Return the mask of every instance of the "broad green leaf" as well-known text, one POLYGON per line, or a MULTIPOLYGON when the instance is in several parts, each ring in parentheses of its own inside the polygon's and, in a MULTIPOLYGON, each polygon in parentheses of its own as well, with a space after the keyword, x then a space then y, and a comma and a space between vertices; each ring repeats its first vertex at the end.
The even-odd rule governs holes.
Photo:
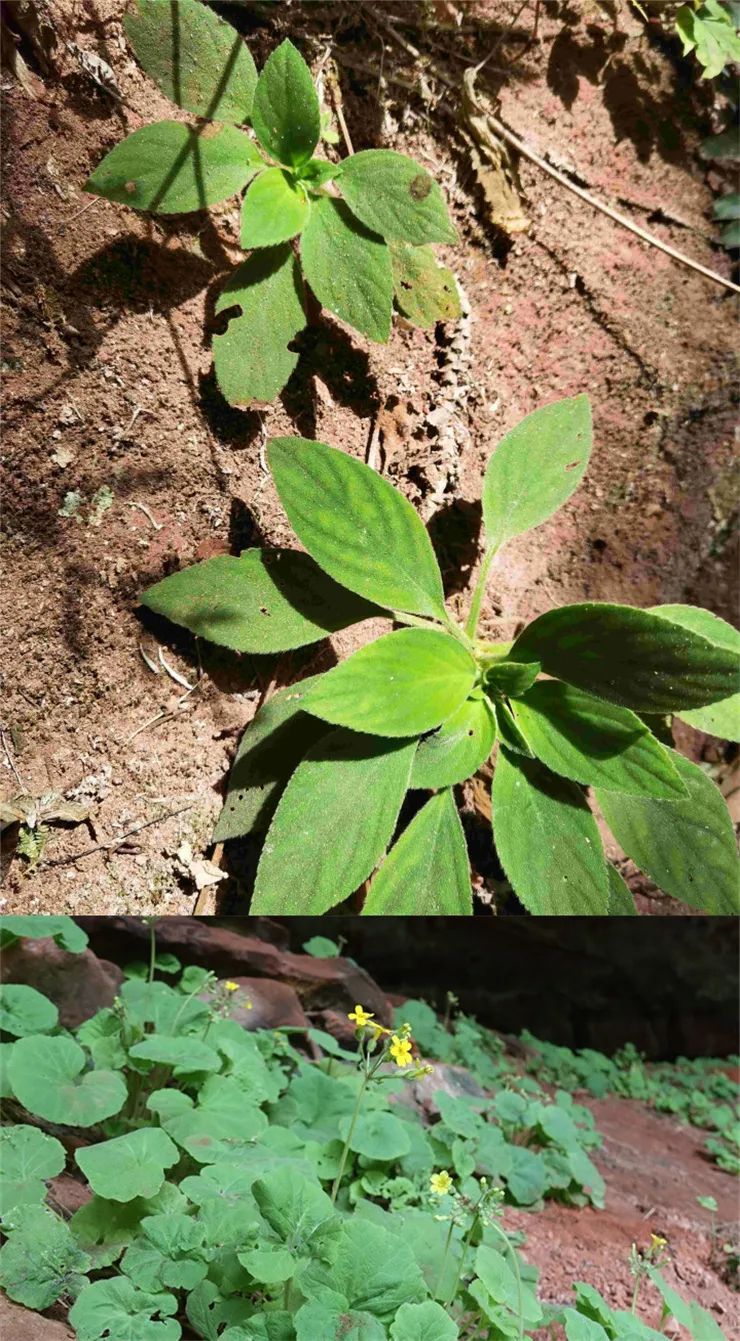
POLYGON ((264 163, 247 133, 230 126, 203 125, 195 129, 179 122, 163 121, 145 126, 129 135, 108 153, 88 179, 84 190, 116 202, 162 214, 174 214, 204 209, 239 192, 264 163))
POLYGON ((314 189, 324 185, 328 182, 335 180, 341 175, 342 163, 332 163, 315 157, 300 167, 298 174, 299 180, 307 183, 314 189))
POLYGON ((699 910, 717 915, 737 913, 740 906, 740 880, 733 827, 723 798, 718 788, 697 765, 674 753, 673 761, 689 792, 687 800, 663 801, 628 796, 596 789, 595 796, 608 826, 624 851, 655 883, 664 892, 699 910))
POLYGON ((456 1341, 460 1334, 457 1325, 441 1305, 433 1300, 427 1300, 421 1303, 401 1305, 391 1325, 389 1334, 392 1341, 456 1341))
POLYGON ((112 1265, 138 1234, 141 1222, 145 1216, 168 1212, 179 1212, 185 1209, 187 1203, 182 1191, 170 1183, 164 1183, 157 1195, 150 1199, 136 1198, 125 1203, 108 1200, 95 1195, 74 1213, 70 1221, 70 1227, 81 1248, 91 1256, 97 1270, 112 1265))
POLYGON ((391 1162, 401 1158, 410 1151, 410 1139, 408 1133, 408 1124, 400 1120, 392 1114, 380 1111, 371 1111, 360 1116, 350 1134, 352 1119, 348 1116, 340 1121, 338 1131, 342 1141, 349 1139, 349 1148, 354 1152, 372 1161, 391 1162))
POLYGON ((676 29, 682 41, 684 56, 695 50, 698 61, 704 67, 700 78, 715 78, 722 73, 727 63, 740 61, 740 39, 737 35, 732 15, 718 0, 709 0, 697 7, 687 4, 681 6, 676 14, 675 21, 676 29))
POLYGON ((614 866, 608 863, 607 870, 609 892, 608 911, 610 915, 625 916, 633 916, 638 914, 633 897, 626 883, 614 866))
POLYGON ((696 1302, 684 1300, 664 1279, 659 1269, 648 1265, 647 1272, 650 1279, 661 1295, 665 1309, 680 1325, 688 1330, 694 1341, 726 1341, 725 1335, 716 1320, 709 1311, 696 1302))
POLYGON ((255 63, 240 35, 201 0, 180 0, 175 4, 164 3, 160 0, 136 0, 133 11, 125 15, 123 21, 127 36, 142 67, 174 103, 196 115, 207 119, 238 124, 249 121, 257 75, 255 63))
POLYGON ((740 193, 734 192, 720 197, 714 200, 713 214, 716 219, 723 220, 730 220, 735 221, 740 219, 740 193))
POLYGON ((218 1071, 222 1064, 221 1059, 216 1051, 198 1038, 188 1037, 170 1037, 158 1033, 148 1037, 129 1048, 129 1057, 149 1061, 170 1067, 175 1067, 192 1072, 211 1072, 218 1071))
POLYGON ((383 239, 366 229, 339 199, 325 195, 312 201, 310 216, 301 236, 301 257, 303 273, 318 301, 332 313, 375 342, 384 343, 389 339, 393 297, 393 276, 389 249, 383 239))
POLYGON ((244 1091, 240 1089, 237 1108, 203 1105, 169 1119, 164 1124, 169 1135, 199 1164, 211 1164, 230 1159, 247 1157, 255 1140, 263 1135, 267 1127, 267 1120, 264 1113, 246 1098, 244 1091))
POLYGON ((435 242, 456 242, 457 235, 450 221, 441 190, 428 171, 420 164, 407 156, 388 149, 368 149, 355 154, 343 161, 339 187, 350 209, 365 226, 389 241, 403 241, 416 245, 435 242))
POLYGON ((401 1239, 381 1226, 356 1217, 344 1222, 336 1259, 330 1267, 314 1262, 301 1274, 301 1288, 304 1294, 317 1302, 371 1313, 382 1319, 393 1317, 402 1304, 408 1302, 421 1302, 427 1293, 424 1279, 409 1249, 401 1239))
POLYGON ((465 647, 448 633, 436 629, 406 628, 388 633, 359 649, 346 660, 324 674, 302 699, 306 710, 330 722, 355 730, 388 737, 407 737, 428 731, 438 726, 460 707, 473 687, 476 674, 475 661, 465 647))
POLYGON ((282 1168, 267 1174, 253 1184, 253 1195, 262 1216, 272 1230, 279 1242, 293 1256, 294 1270, 302 1260, 317 1259, 328 1262, 333 1259, 342 1228, 342 1222, 329 1197, 319 1184, 297 1174, 294 1169, 282 1168))
POLYGON ((420 740, 413 764, 410 787, 438 789, 451 786, 466 780, 490 757, 495 739, 495 720, 492 708, 484 698, 469 698, 437 729, 420 740))
POLYGON ((269 1244, 243 1251, 238 1254, 241 1263, 258 1282, 270 1285, 279 1284, 292 1278, 296 1270, 296 1260, 288 1249, 279 1245, 269 1244))
POLYGON ((9 936, 35 939, 52 938, 59 947, 71 953, 82 953, 88 944, 87 934, 69 916, 22 916, 8 915, 0 918, 0 937, 9 936))
POLYGON ((382 607, 440 618, 445 618, 442 580, 431 542, 418 514, 404 496, 371 468, 328 445, 299 438, 276 438, 267 445, 267 457, 283 507, 299 539, 323 570, 347 588, 382 607))
POLYGON ((671 753, 656 741, 637 715, 628 709, 604 701, 560 681, 550 680, 537 683, 511 705, 515 719, 536 756, 552 771, 577 782, 635 795, 669 799, 686 798, 686 789, 672 761, 671 753))
POLYGON ((145 1217, 141 1223, 141 1235, 126 1251, 121 1262, 121 1269, 139 1288, 154 1291, 164 1288, 193 1289, 206 1277, 208 1270, 205 1245, 206 1227, 202 1220, 196 1220, 188 1212, 171 1212, 145 1217))
MULTIPOLYGON (((713 643, 735 653, 740 665, 740 633, 724 620, 704 609, 688 605, 673 604, 653 607, 653 613, 703 636, 713 643)), ((684 710, 678 714, 682 720, 700 730, 727 740, 736 742, 740 740, 740 689, 727 697, 702 708, 684 710)))
MULTIPOLYGON (((484 479, 482 499, 487 546, 496 549, 506 541, 539 525, 556 512, 578 487, 588 464, 592 443, 591 408, 586 394, 552 403, 531 413, 504 437, 489 460, 484 479)), ((512 654, 512 660, 526 661, 538 658, 512 654)))
POLYGON ((610 701, 643 713, 672 712, 702 706, 724 698, 736 688, 738 664, 735 654, 694 632, 646 610, 605 603, 583 603, 554 609, 538 617, 520 633, 512 648, 512 659, 540 661, 544 672, 610 701))
POLYGON ((608 885, 606 865, 597 825, 579 788, 573 783, 550 772, 537 761, 513 754, 502 748, 499 752, 493 780, 492 805, 495 845, 500 861, 518 897, 530 912, 545 915, 605 915, 608 911, 608 885))
POLYGON ((151 1293, 138 1290, 127 1277, 119 1276, 112 1279, 97 1281, 83 1288, 69 1314, 69 1320, 75 1329, 78 1341, 99 1341, 100 1337, 112 1341, 181 1341, 181 1326, 173 1316, 179 1309, 177 1298, 171 1293, 151 1293))
MULTIPOLYGON (((325 958, 335 958, 340 956, 340 947, 338 943, 324 936, 318 935, 310 938, 301 946, 304 952, 314 957, 325 958)), ((340 1047, 336 1040, 331 1035, 323 1034, 325 1050, 334 1051, 335 1047, 340 1047)), ((317 1034, 323 1031, 314 1030, 317 1034)))
POLYGON ((270 247, 289 240, 301 232, 308 218, 310 207, 307 197, 287 172, 279 168, 270 168, 259 174, 249 187, 242 204, 240 224, 240 238, 242 247, 246 250, 253 248, 270 247))
POLYGON ((22 984, 2 983, 0 987, 0 1031, 15 1037, 22 1037, 27 1035, 47 1033, 56 1028, 59 1017, 56 1005, 33 987, 22 984))
POLYGON ((391 741, 337 729, 328 734, 309 751, 296 770, 280 800, 264 844, 251 905, 253 914, 324 913, 352 893, 372 872, 391 839, 408 783, 416 741, 391 741))
POLYGON ((266 702, 245 730, 231 769, 224 805, 214 831, 213 840, 217 842, 265 829, 270 822, 284 785, 304 754, 326 732, 325 724, 302 710, 302 696, 319 677, 310 677, 296 685, 282 689, 266 702))
POLYGON ((736 220, 725 225, 720 231, 720 239, 723 247, 727 249, 733 249, 740 248, 740 220, 736 220))
POLYGON ((431 246, 413 246, 403 242, 395 242, 390 245, 390 250, 396 306, 405 318, 421 328, 428 328, 439 322, 455 320, 461 316, 460 300, 454 274, 451 270, 438 264, 431 246))
POLYGON ((69 1037, 34 1037, 18 1039, 9 1062, 8 1073, 15 1096, 29 1112, 53 1122, 80 1127, 92 1126, 119 1112, 127 1098, 126 1084, 121 1073, 105 1070, 82 1071, 87 1062, 83 1049, 69 1037))
POLYGON ((257 251, 235 270, 216 301, 216 312, 220 313, 236 307, 241 309, 240 315, 231 317, 225 333, 214 335, 212 344, 217 381, 223 395, 231 405, 246 409, 254 402, 271 402, 287 383, 298 361, 299 355, 288 347, 295 337, 306 326, 305 299, 298 261, 288 243, 276 247, 257 251))
POLYGON ((521 731, 508 704, 502 701, 495 701, 494 708, 498 735, 502 744, 509 750, 529 758, 535 758, 532 750, 521 731))
POLYGON ((309 1303, 303 1305, 295 1315, 296 1341, 316 1341, 320 1337, 322 1341, 386 1341, 387 1335, 385 1329, 378 1319, 366 1312, 349 1311, 319 1303, 309 1303))
POLYGON ((389 853, 373 881, 363 909, 366 915, 438 915, 445 916, 468 915, 472 913, 472 896, 467 848, 453 793, 445 789, 431 798, 406 828, 389 853))
POLYGON ((287 650, 320 641, 330 633, 376 615, 378 610, 331 580, 309 556, 297 551, 250 549, 238 556, 220 555, 173 574, 148 589, 141 598, 143 605, 212 642, 243 652, 270 653, 287 650))
POLYGON ((63 1295, 76 1296, 86 1281, 85 1272, 91 1267, 91 1260, 79 1247, 66 1222, 42 1208, 25 1207, 22 1227, 12 1231, 0 1252, 0 1284, 10 1298, 34 1310, 46 1309, 63 1295))
POLYGON ((520 1205, 532 1205, 543 1197, 547 1189, 547 1169, 541 1153, 518 1146, 512 1146, 510 1164, 505 1176, 506 1185, 513 1200, 520 1205))
POLYGON ((524 664, 506 659, 495 664, 486 671, 485 682, 487 692, 508 697, 517 697, 523 694, 533 685, 541 671, 541 667, 539 662, 524 664))
POLYGON ((520 1290, 515 1273, 508 1260, 498 1249, 486 1244, 480 1244, 475 1253, 475 1271, 496 1303, 503 1304, 518 1314, 520 1309, 520 1290))
POLYGON ((64 1169, 66 1158, 64 1148, 59 1141, 28 1125, 11 1125, 0 1128, 0 1219, 18 1206, 42 1205, 46 1194, 46 1181, 57 1175, 64 1169))
MULTIPOLYGON (((226 1332, 221 1330, 225 1323, 243 1323, 247 1325, 250 1318, 252 1306, 247 1299, 238 1296, 226 1298, 213 1282, 207 1279, 199 1284, 187 1297, 186 1308, 187 1317, 197 1335, 209 1341, 217 1341, 230 1333, 234 1341, 241 1341, 244 1334, 239 1327, 228 1327, 226 1332)), ((270 1341, 269 1334, 265 1334, 270 1341)))
POLYGON ((152 1198, 159 1192, 165 1180, 165 1169, 173 1166, 179 1160, 179 1151, 168 1135, 162 1129, 142 1127, 122 1136, 77 1150, 75 1156, 93 1191, 101 1197, 118 1202, 127 1202, 137 1197, 152 1198))
POLYGON ((319 102, 308 66, 293 44, 287 38, 271 53, 257 81, 252 110, 252 124, 261 144, 274 159, 288 166, 299 166, 309 161, 318 143, 320 132, 320 113, 319 102))
POLYGON ((467 1099, 454 1097, 443 1090, 434 1091, 433 1098, 434 1103, 438 1109, 445 1127, 450 1131, 464 1138, 473 1138, 478 1136, 484 1128, 484 1120, 467 1099))

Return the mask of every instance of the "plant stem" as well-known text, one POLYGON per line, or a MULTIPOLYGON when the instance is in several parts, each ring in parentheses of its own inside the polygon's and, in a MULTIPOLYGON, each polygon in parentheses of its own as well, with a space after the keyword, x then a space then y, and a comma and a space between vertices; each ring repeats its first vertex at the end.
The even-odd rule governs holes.
POLYGON ((472 1240, 472 1236, 478 1222, 480 1209, 486 1195, 485 1191, 481 1196, 477 1204, 474 1209, 470 1226, 464 1240, 460 1263, 454 1287, 451 1294, 445 1302, 444 1307, 449 1307, 454 1300, 463 1275, 468 1249, 472 1240))
POLYGON ((524 1336, 523 1325, 523 1300, 521 1274, 517 1254, 506 1233, 499 1225, 489 1221, 489 1226, 504 1242, 513 1265, 517 1283, 518 1299, 519 1334, 522 1341, 524 1336))
POLYGON ((359 1089, 350 1125, 343 1149, 338 1172, 332 1187, 331 1198, 332 1204, 335 1204, 339 1188, 346 1164, 349 1148, 361 1107, 364 1094, 368 1081, 368 1075, 367 1070, 362 1079, 362 1083, 359 1089))
POLYGON ((499 546, 492 546, 484 555, 476 584, 474 589, 467 621, 465 627, 465 632, 470 639, 474 639, 477 633, 482 601, 491 565, 498 551, 499 546))
POLYGON ((437 1285, 433 1295, 434 1300, 438 1298, 442 1287, 445 1268, 448 1256, 454 1225, 454 1223, 451 1219, 446 1237, 437 1285))
POLYGON ((148 979, 149 984, 153 983, 155 972, 156 948, 156 937, 154 921, 149 919, 150 953, 150 957, 148 979))

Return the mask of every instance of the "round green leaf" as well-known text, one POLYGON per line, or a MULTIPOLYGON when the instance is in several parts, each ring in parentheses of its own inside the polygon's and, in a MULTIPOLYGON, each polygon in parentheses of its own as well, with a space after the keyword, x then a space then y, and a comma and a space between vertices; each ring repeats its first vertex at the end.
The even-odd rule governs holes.
POLYGON ((151 1293, 139 1290, 125 1277, 119 1276, 113 1279, 97 1281, 83 1288, 69 1314, 69 1321, 74 1326, 78 1341, 96 1341, 105 1337, 112 1341, 179 1341, 182 1334, 180 1325, 172 1315, 178 1311, 178 1301, 174 1295, 167 1293, 151 1293))
POLYGON ((248 134, 231 126, 202 125, 194 129, 180 122, 164 121, 145 126, 129 135, 109 152, 88 179, 85 189, 93 194, 139 209, 165 214, 173 214, 204 209, 239 192, 264 164, 248 134))
MULTIPOLYGON (((713 643, 732 651, 740 660, 740 633, 724 620, 702 608, 680 604, 653 606, 652 613, 701 635, 713 643)), ((684 710, 679 713, 680 718, 697 729, 729 741, 740 742, 740 690, 704 707, 684 710)))
POLYGON ((193 1072, 214 1072, 220 1070, 222 1062, 217 1052, 199 1039, 190 1037, 170 1037, 157 1033, 132 1046, 129 1050, 130 1057, 193 1072))
POLYGON ((232 275, 216 301, 216 313, 239 307, 240 315, 231 316, 226 332, 213 337, 213 350, 216 375, 221 392, 231 405, 245 409, 254 402, 269 402, 275 398, 288 381, 298 361, 299 354, 287 347, 306 324, 304 291, 298 261, 289 244, 254 252, 232 275))
POLYGON ((401 1305, 390 1328, 391 1341, 455 1341, 459 1336, 459 1329, 454 1321, 440 1304, 432 1300, 427 1300, 421 1303, 401 1305))
POLYGON ((575 781, 619 792, 668 799, 686 798, 686 789, 673 763, 671 753, 658 743, 637 715, 628 709, 604 701, 562 682, 552 680, 537 683, 511 705, 515 719, 536 756, 552 771, 575 781))
POLYGON ((179 1156, 177 1147, 166 1133, 158 1128, 143 1127, 125 1135, 77 1150, 75 1158, 94 1192, 101 1197, 118 1202, 127 1202, 136 1197, 152 1198, 159 1192, 165 1180, 165 1169, 177 1163, 179 1156))
POLYGON ((441 190, 428 171, 420 164, 407 156, 388 149, 368 149, 352 155, 343 162, 339 185, 343 196, 352 211, 365 226, 389 241, 403 241, 416 245, 435 242, 456 242, 457 235, 450 222, 441 190))
POLYGON ((257 78, 255 63, 241 36, 201 0, 178 0, 176 5, 164 3, 160 0, 135 0, 134 10, 123 17, 125 31, 142 67, 173 102, 196 115, 207 119, 238 124, 249 121, 257 78))
POLYGON ((59 1141, 28 1125, 13 1125, 0 1128, 0 1219, 16 1206, 41 1205, 46 1195, 45 1181, 59 1174, 64 1169, 66 1158, 64 1148, 59 1141))
POLYGON ((287 241, 301 232, 308 218, 310 207, 307 197, 296 185, 290 175, 280 168, 269 168, 259 174, 248 189, 242 205, 240 225, 240 238, 242 247, 246 250, 253 248, 268 247, 287 241))
POLYGON ((407 320, 422 328, 429 328, 437 323, 457 319, 461 314, 460 299, 454 274, 451 270, 438 264, 431 246, 412 246, 403 242, 395 242, 390 245, 396 307, 407 320))
POLYGON ((320 107, 309 68, 303 58, 292 43, 286 39, 271 53, 257 81, 252 110, 252 124, 260 142, 270 155, 280 163, 290 166, 298 166, 311 159, 320 135, 320 107))
POLYGON ((63 1295, 75 1296, 85 1283, 84 1273, 91 1267, 90 1257, 79 1248, 66 1222, 42 1208, 25 1207, 22 1227, 11 1232, 0 1252, 0 1283, 10 1298, 36 1311, 47 1308, 63 1295))
POLYGON ((371 340, 381 343, 387 342, 390 334, 394 285, 390 253, 383 239, 365 228, 342 201, 326 195, 312 201, 310 216, 301 236, 301 257, 303 272, 315 296, 324 307, 371 340))
POLYGON ((126 1084, 122 1076, 115 1071, 103 1070, 82 1071, 87 1061, 83 1049, 71 1039, 64 1037, 31 1037, 17 1040, 7 1069, 15 1097, 32 1113, 49 1120, 71 1126, 89 1127, 119 1112, 127 1098, 126 1084))
POLYGON ((328 634, 377 614, 377 609, 338 585, 308 556, 293 550, 245 550, 238 558, 223 554, 177 572, 149 588, 141 598, 142 604, 212 642, 241 652, 268 653, 287 650, 323 640, 328 634))
MULTIPOLYGON (((371 1314, 320 1303, 309 1303, 303 1305, 295 1315, 296 1341, 316 1341, 320 1337, 325 1341, 385 1341, 387 1334, 382 1324, 371 1314)), ((251 1340, 245 1332, 245 1341, 251 1340)), ((232 1341, 238 1341, 235 1335, 232 1341)))
POLYGON ((414 788, 441 788, 451 786, 466 780, 490 757, 495 739, 495 719, 490 706, 484 698, 468 699, 435 731, 420 740, 413 764, 410 786, 414 788))
POLYGON ((58 1010, 55 1004, 34 988, 23 984, 3 983, 0 987, 0 1031, 16 1037, 46 1033, 56 1028, 58 1021, 58 1010))
POLYGON ((439 915, 446 916, 469 915, 473 912, 469 862, 465 838, 452 791, 443 790, 429 800, 399 837, 374 878, 363 909, 365 915, 439 915))
MULTIPOLYGON (((482 496, 484 523, 488 547, 498 547, 506 541, 539 525, 556 512, 578 487, 588 464, 592 443, 591 411, 588 396, 581 395, 552 403, 531 413, 504 437, 487 464, 482 496)), ((511 653, 514 661, 538 660, 511 653)))
POLYGON ((330 722, 359 731, 390 737, 410 737, 433 729, 459 708, 473 687, 476 675, 476 662, 464 646, 449 634, 432 629, 408 628, 394 631, 361 648, 344 662, 324 674, 303 698, 305 709, 330 722))
POLYGON ((400 492, 368 466, 327 445, 295 437, 271 439, 266 452, 280 500, 299 539, 321 568, 342 585, 385 608, 444 618, 444 596, 441 575, 428 534, 413 507, 400 492))
POLYGON ((62 915, 54 916, 21 916, 9 915, 0 918, 0 935, 10 934, 15 937, 20 937, 33 939, 52 938, 58 946, 72 953, 82 953, 88 944, 87 934, 70 917, 62 915))
MULTIPOLYGON (((400 1158, 410 1151, 410 1141, 405 1124, 391 1114, 380 1111, 372 1111, 359 1118, 350 1139, 350 1149, 356 1153, 374 1161, 389 1162, 400 1158)), ((347 1139, 352 1118, 348 1117, 339 1122, 339 1133, 343 1141, 347 1139)))
POLYGON ((497 758, 492 791, 492 805, 495 845, 501 863, 518 897, 530 912, 545 915, 607 915, 609 895, 606 864, 597 825, 579 788, 573 783, 550 772, 537 761, 513 754, 502 748, 497 758))

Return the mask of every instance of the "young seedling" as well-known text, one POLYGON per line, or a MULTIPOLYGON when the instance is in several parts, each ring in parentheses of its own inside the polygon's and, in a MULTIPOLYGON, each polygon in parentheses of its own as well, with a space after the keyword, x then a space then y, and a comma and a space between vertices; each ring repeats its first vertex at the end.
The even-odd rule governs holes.
POLYGON ((740 635, 718 617, 689 605, 662 605, 648 611, 611 603, 585 602, 547 611, 527 625, 513 643, 491 643, 477 637, 481 603, 492 560, 506 541, 539 525, 569 498, 585 473, 591 447, 590 406, 584 395, 538 409, 504 437, 488 464, 483 489, 484 555, 464 628, 446 610, 441 576, 428 535, 410 503, 376 472, 337 449, 298 438, 273 439, 266 449, 277 491, 296 534, 308 552, 251 549, 236 557, 218 556, 164 579, 144 593, 144 605, 214 642, 248 653, 280 652, 314 642, 339 629, 385 612, 399 625, 340 664, 276 694, 249 725, 237 755, 216 834, 219 840, 266 829, 251 910, 268 914, 324 913, 352 893, 377 870, 362 910, 367 914, 461 914, 473 911, 465 840, 453 789, 483 766, 498 743, 492 794, 493 826, 497 852, 513 889, 529 912, 547 914, 635 913, 626 884, 605 858, 588 788, 622 848, 666 893, 709 913, 732 913, 739 904, 734 832, 721 795, 704 771, 662 742, 668 713, 723 738, 737 738, 740 635), (407 791, 430 794, 387 853, 407 791))
POLYGON ((116 202, 163 215, 204 209, 243 192, 239 241, 250 257, 231 274, 216 303, 216 313, 231 313, 225 333, 214 336, 213 349, 217 383, 230 404, 241 407, 272 401, 287 383, 300 357, 292 343, 308 323, 307 286, 321 305, 375 342, 389 341, 393 303, 411 323, 424 327, 461 315, 453 273, 437 264, 430 244, 456 240, 439 186, 421 164, 395 151, 369 148, 335 163, 314 156, 322 134, 321 108, 308 66, 288 39, 272 52, 259 77, 252 56, 238 33, 199 0, 137 0, 124 21, 128 38, 142 67, 177 105, 199 118, 195 126, 167 120, 140 128, 109 152, 87 181, 86 189, 116 202), (243 128, 251 124, 256 140, 243 128))

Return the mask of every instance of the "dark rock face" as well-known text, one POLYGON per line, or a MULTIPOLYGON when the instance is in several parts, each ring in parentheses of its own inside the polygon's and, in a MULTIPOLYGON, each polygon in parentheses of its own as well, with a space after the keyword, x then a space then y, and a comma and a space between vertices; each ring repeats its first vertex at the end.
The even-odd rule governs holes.
POLYGON ((59 1010, 61 1025, 73 1029, 101 1009, 111 1005, 123 979, 122 971, 116 964, 100 959, 89 949, 78 955, 62 950, 51 938, 37 939, 21 939, 3 951, 0 967, 0 980, 33 986, 56 1004, 59 1010))

